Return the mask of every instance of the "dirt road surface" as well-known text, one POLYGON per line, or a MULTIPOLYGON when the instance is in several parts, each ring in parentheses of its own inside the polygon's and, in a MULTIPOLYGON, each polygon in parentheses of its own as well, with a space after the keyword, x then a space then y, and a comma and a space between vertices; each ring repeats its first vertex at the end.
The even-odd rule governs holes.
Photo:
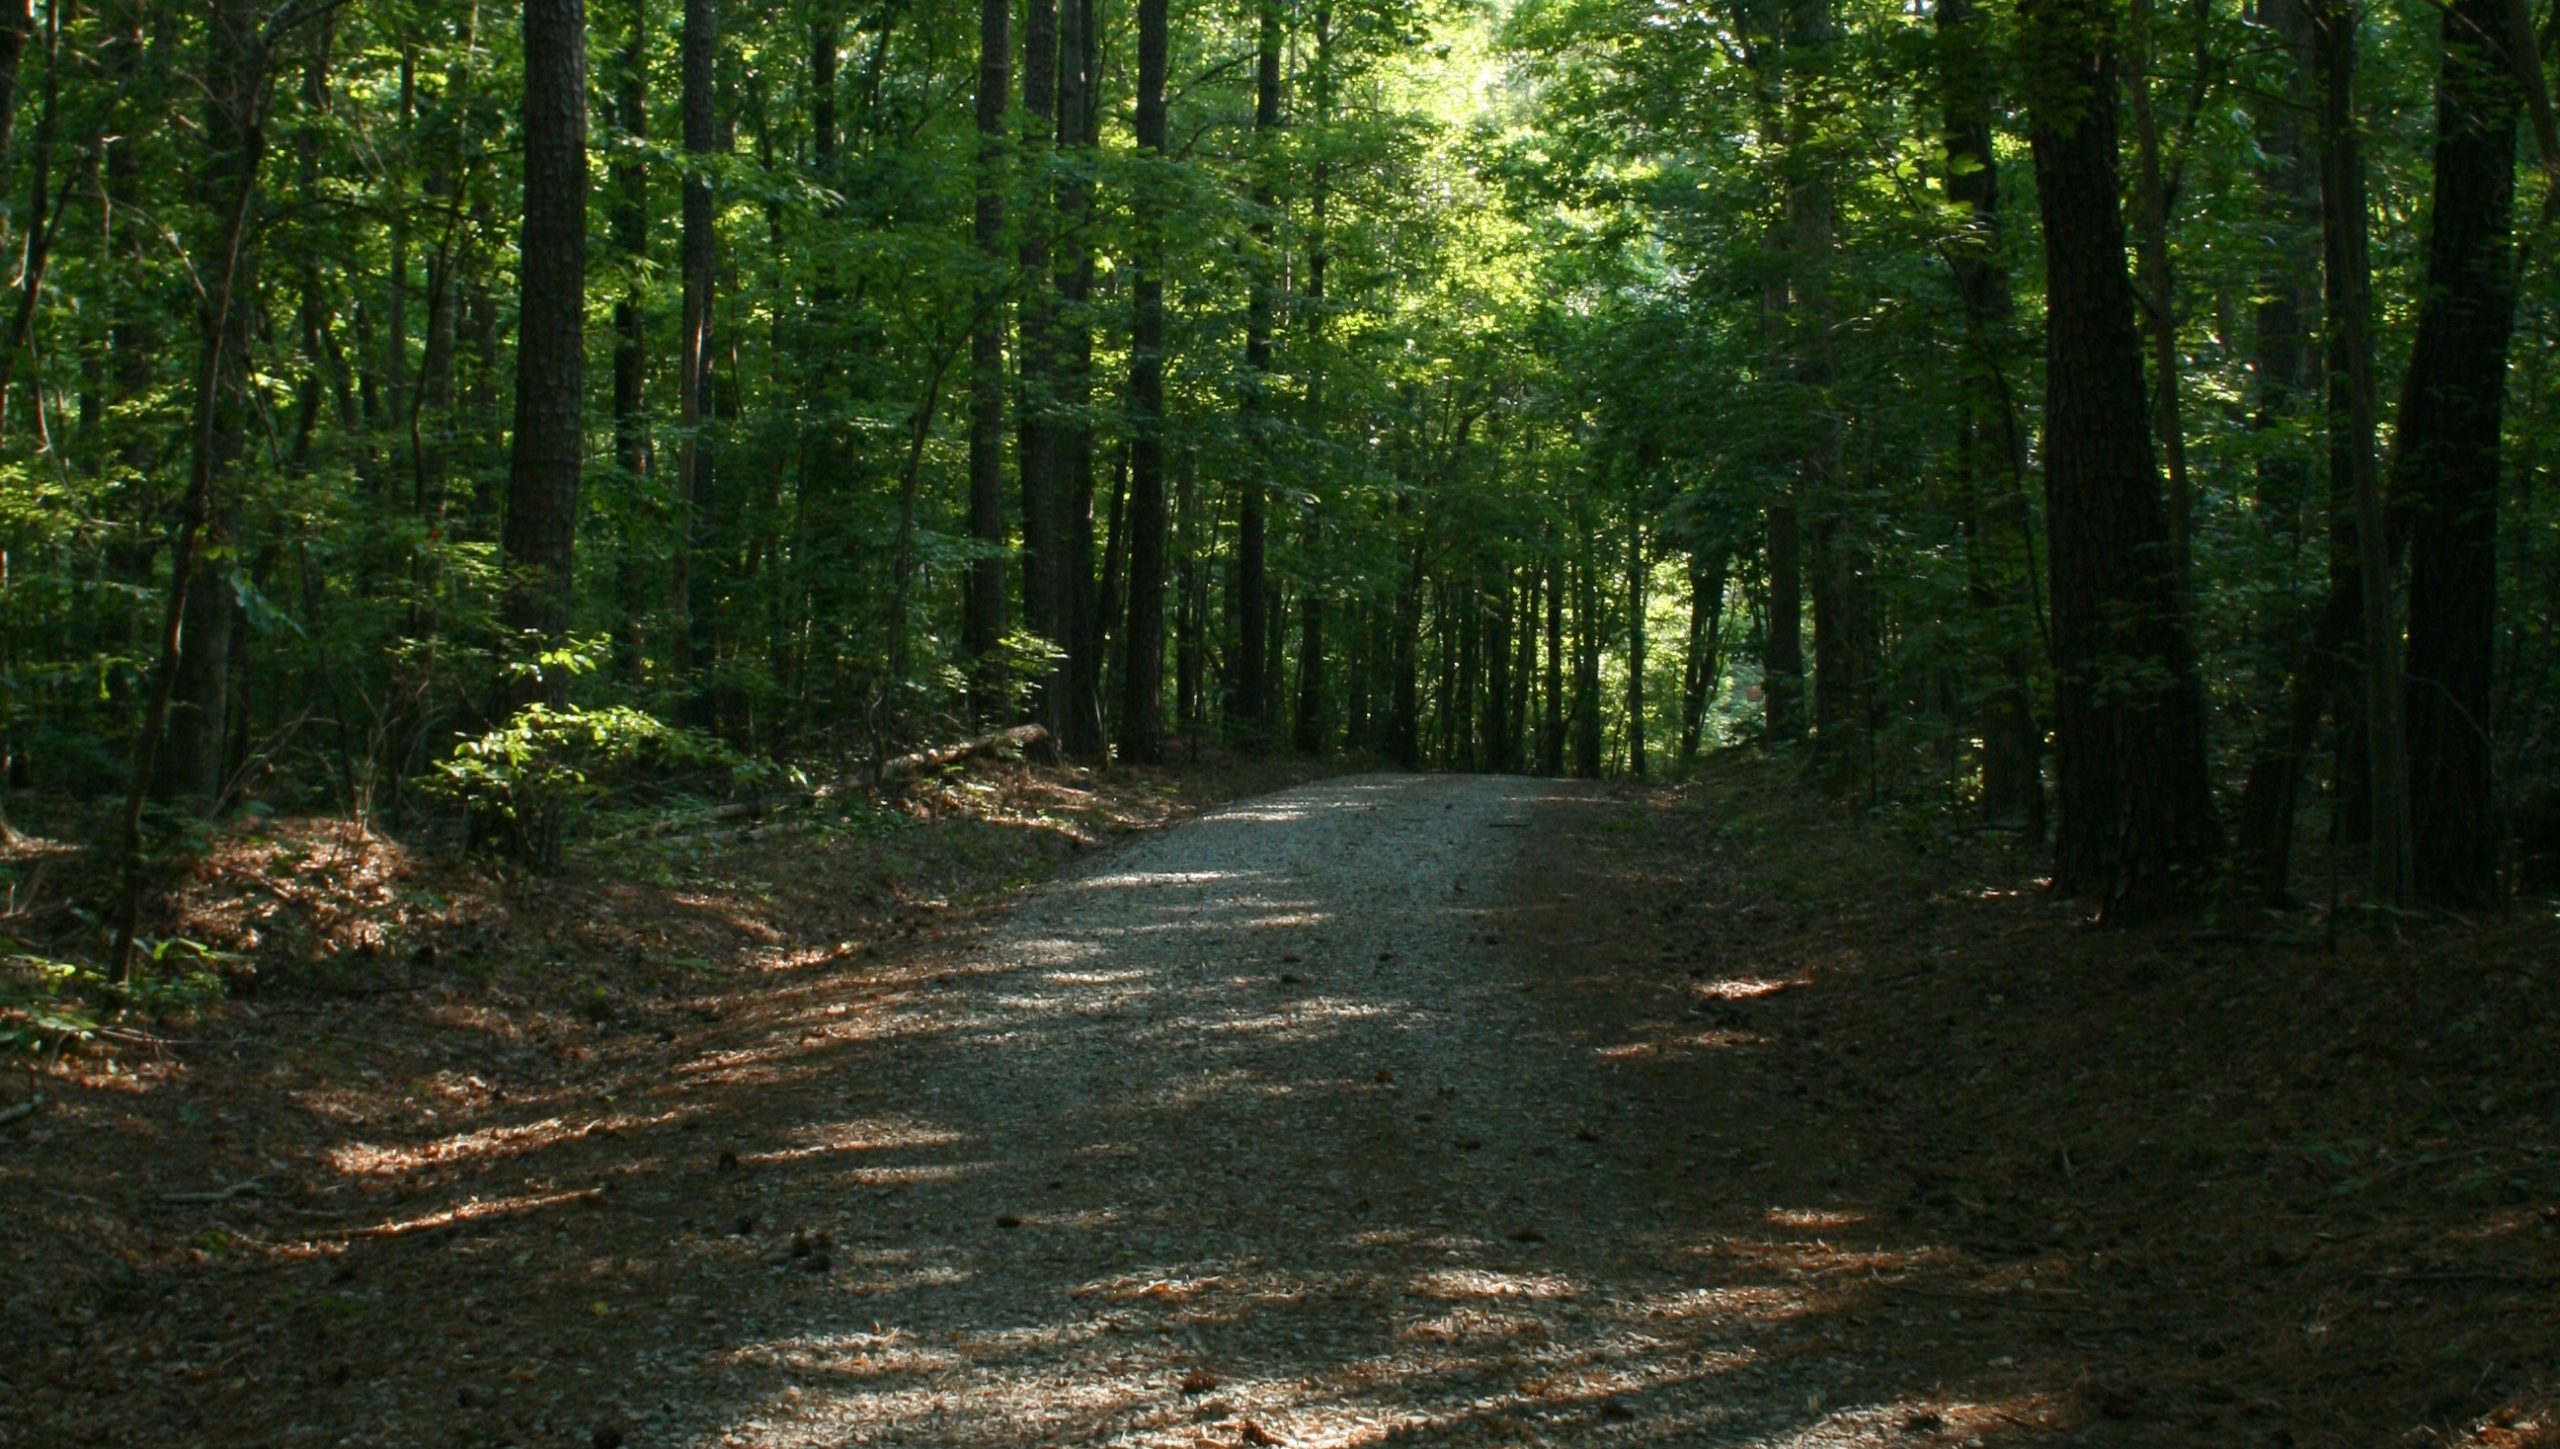
POLYGON ((1521 910, 1554 906, 1541 857, 1587 794, 1549 781, 1372 776, 1336 780, 1218 810, 1040 890, 882 1030, 909 1047, 878 1059, 889 1080, 845 1083, 846 1110, 755 1146, 722 1214, 806 1250, 687 1298, 726 1305, 647 1362, 629 1406, 636 1438, 697 1445, 1356 1444, 1383 1440, 1741 1444, 1822 1415, 1747 1324, 1789 1314, 1789 1292, 1700 1288, 1697 1241, 1651 1197, 1648 1129, 1612 1097, 1613 1059, 1536 985, 1562 968, 1504 938, 1521 910))

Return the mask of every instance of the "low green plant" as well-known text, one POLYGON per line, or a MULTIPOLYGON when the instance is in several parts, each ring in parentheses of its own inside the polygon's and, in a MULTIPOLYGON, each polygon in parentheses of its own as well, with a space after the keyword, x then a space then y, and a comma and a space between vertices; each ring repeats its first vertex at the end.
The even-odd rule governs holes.
POLYGON ((203 1006, 225 994, 224 980, 211 968, 229 958, 202 943, 173 937, 140 943, 149 967, 122 981, 96 968, 47 956, 20 942, 0 937, 0 1055, 38 1053, 92 1038, 107 1019, 126 1011, 154 1020, 203 1006))
POLYGON ((540 869, 556 865, 568 831, 579 817, 622 781, 648 775, 721 769, 735 782, 753 780, 760 767, 706 734, 667 723, 628 705, 591 709, 527 705, 501 727, 460 743, 420 784, 425 793, 457 802, 469 812, 473 846, 540 869))

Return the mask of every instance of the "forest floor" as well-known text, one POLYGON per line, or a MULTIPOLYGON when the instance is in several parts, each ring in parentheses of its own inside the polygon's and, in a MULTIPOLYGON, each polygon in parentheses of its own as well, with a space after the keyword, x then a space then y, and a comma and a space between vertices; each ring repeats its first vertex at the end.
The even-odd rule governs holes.
MULTIPOLYGON (((1154 828, 1294 779, 1278 765, 1092 777, 981 763, 902 799, 590 848, 565 880, 511 883, 332 824, 272 821, 221 837, 167 925, 233 955, 242 990, 179 1021, 128 1024, 1 1086, 0 1165, 0 1444, 706 1445, 1966 1444, 2560 1444, 2560 925, 2549 902, 2388 942, 2364 925, 2260 914, 2103 933, 2035 893, 2025 860, 1936 816, 1843 813, 1759 760, 1734 759, 1675 791, 1452 777, 1339 777, 1154 828)), ((5 862, 22 913, 77 859, 38 841, 5 862)))

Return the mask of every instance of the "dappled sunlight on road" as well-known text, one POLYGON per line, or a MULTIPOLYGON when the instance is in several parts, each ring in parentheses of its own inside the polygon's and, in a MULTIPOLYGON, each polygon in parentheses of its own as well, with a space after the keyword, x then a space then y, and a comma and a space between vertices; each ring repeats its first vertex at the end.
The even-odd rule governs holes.
MULTIPOLYGON (((823 1228, 830 1252, 766 1253, 769 1281, 708 1340, 653 1361, 673 1441, 695 1446, 1354 1445, 1453 1440, 1653 1445, 1920 1444, 1997 1431, 1961 1401, 1914 1396, 1830 1404, 1831 1361, 1873 1367, 1872 1294, 1944 1263, 1934 1245, 1889 1242, 1858 1203, 1733 1204, 1714 1228, 1659 1195, 1644 1134, 1608 1131, 1615 1074, 1675 1052, 1759 1048, 1751 1033, 1683 1027, 1610 1042, 1577 1037, 1528 994, 1538 964, 1504 952, 1539 820, 1589 798, 1549 783, 1374 778, 1328 784, 1227 811, 1129 850, 1112 867, 1036 894, 992 937, 885 991, 857 1035, 786 1019, 748 1057, 767 1066, 801 1052, 894 1111, 859 1110, 741 1150, 718 1209, 763 1233, 823 1228)), ((1777 975, 1706 985, 1701 1000, 1747 1000, 1797 984, 1777 975)))

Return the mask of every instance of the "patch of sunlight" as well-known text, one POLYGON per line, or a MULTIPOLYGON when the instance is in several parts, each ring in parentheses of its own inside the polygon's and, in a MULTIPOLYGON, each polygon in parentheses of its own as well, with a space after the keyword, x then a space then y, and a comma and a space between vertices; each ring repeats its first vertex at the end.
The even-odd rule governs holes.
POLYGON ((1400 1330, 1398 1336, 1409 1341, 1439 1344, 1521 1340, 1542 1341, 1548 1338, 1550 1330, 1544 1320, 1533 1315, 1501 1313, 1478 1307, 1464 1307, 1430 1318, 1416 1320, 1400 1330))
POLYGON ((857 1297, 889 1296, 910 1291, 957 1287, 973 1281, 977 1275, 970 1271, 947 1265, 933 1265, 896 1271, 854 1275, 843 1280, 840 1286, 845 1293, 857 1297))
POLYGON ((849 1169, 837 1175, 832 1181, 855 1187, 890 1188, 954 1182, 988 1170, 996 1165, 990 1161, 901 1167, 872 1167, 849 1169))
POLYGON ((1078 891, 1096 891, 1156 888, 1171 886, 1200 886, 1215 885, 1244 878, 1252 873, 1225 871, 1135 871, 1093 876, 1067 883, 1063 889, 1078 891))
MULTIPOLYGON (((898 1150, 947 1147, 963 1141, 961 1133, 901 1119, 854 1119, 806 1127, 793 1134, 796 1144, 740 1155, 740 1162, 759 1165, 775 1165, 851 1154, 898 1150)), ((953 1165, 935 1169, 947 1175, 954 1170, 953 1165)))
POLYGON ((1834 1230, 1861 1225, 1871 1221, 1871 1215, 1862 1211, 1843 1209, 1797 1209, 1770 1207, 1763 1216, 1772 1225, 1803 1230, 1834 1230))
POLYGON ((1671 1055, 1693 1050, 1725 1050, 1769 1045, 1771 1039, 1759 1033, 1730 1030, 1716 1030, 1697 1034, 1650 1041, 1627 1042, 1595 1049, 1595 1054, 1609 1060, 1628 1060, 1671 1055))
POLYGON ((1572 1279, 1557 1273, 1506 1273, 1485 1269, 1443 1269, 1422 1273, 1413 1280, 1409 1291, 1419 1296, 1446 1301, 1512 1299, 1570 1300, 1579 1297, 1580 1289, 1572 1279))
POLYGON ((1692 987, 1691 994, 1698 998, 1729 1001, 1742 1001, 1766 998, 1809 985, 1810 977, 1800 975, 1789 978, 1762 978, 1738 977, 1700 983, 1692 987))
POLYGON ((649 1116, 618 1112, 576 1122, 557 1116, 534 1122, 489 1127, 403 1148, 358 1142, 330 1149, 325 1158, 336 1171, 350 1177, 394 1176, 427 1167, 516 1157, 596 1132, 612 1133, 672 1124, 691 1114, 687 1110, 673 1109, 649 1116))
POLYGON ((1700 1288, 1649 1297, 1633 1305, 1637 1314, 1648 1320, 1675 1322, 1734 1322, 1767 1323, 1782 1322, 1806 1316, 1822 1307, 1802 1292, 1770 1286, 1744 1285, 1712 1288, 1700 1288))
POLYGON ((1304 1034, 1323 1024, 1378 1019, 1398 1015, 1393 1009, 1373 1003, 1338 997, 1315 997, 1275 1010, 1208 1021, 1193 1018, 1184 1025, 1220 1033, 1264 1033, 1286 1037, 1304 1034))

